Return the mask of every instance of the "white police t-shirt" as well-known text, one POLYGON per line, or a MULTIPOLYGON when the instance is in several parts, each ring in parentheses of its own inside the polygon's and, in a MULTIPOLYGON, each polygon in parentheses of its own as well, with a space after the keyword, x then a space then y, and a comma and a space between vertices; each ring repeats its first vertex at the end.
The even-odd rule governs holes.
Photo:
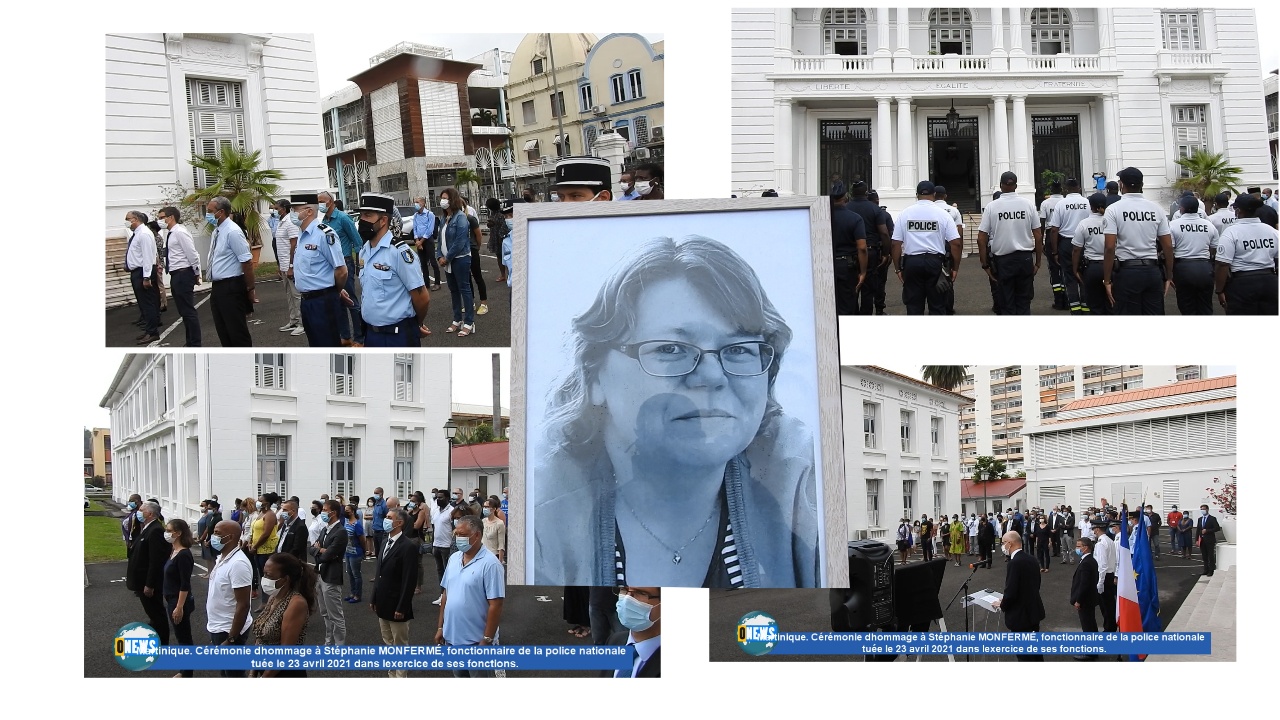
POLYGON ((1210 249, 1216 247, 1218 240, 1218 233, 1210 221, 1199 213, 1184 215, 1170 223, 1174 255, 1175 259, 1210 259, 1210 249))
POLYGON ((1217 261, 1228 264, 1232 272, 1241 272, 1265 269, 1274 269, 1277 258, 1278 232, 1256 218, 1239 218, 1222 233, 1218 246, 1217 261))
POLYGON ((1229 207, 1220 209, 1208 218, 1220 235, 1222 234, 1226 227, 1232 224, 1236 221, 1236 216, 1234 210, 1229 207))
POLYGON ((1072 246, 1082 248, 1083 257, 1091 261, 1100 261, 1104 258, 1105 240, 1105 217, 1100 214, 1092 214, 1077 225, 1071 240, 1072 246))
POLYGON ((896 220, 892 240, 903 244, 902 255, 929 254, 947 254, 947 244, 960 236, 950 216, 931 201, 919 200, 902 211, 896 220))
POLYGON ((1105 212, 1106 234, 1114 234, 1117 238, 1115 257, 1120 261, 1151 259, 1157 259, 1158 237, 1170 234, 1169 220, 1161 208, 1138 193, 1129 193, 1122 196, 1121 200, 1108 207, 1105 212))
POLYGON ((985 232, 989 239, 989 246, 991 254, 998 257, 1017 251, 1029 251, 1035 248, 1034 230, 1041 228, 1039 218, 1033 203, 1025 198, 1012 193, 1003 195, 989 203, 984 210, 978 232, 985 232))
POLYGON ((1078 193, 1071 193, 1064 198, 1053 208, 1047 227, 1057 227, 1060 236, 1070 237, 1079 223, 1090 216, 1091 212, 1089 201, 1078 193))

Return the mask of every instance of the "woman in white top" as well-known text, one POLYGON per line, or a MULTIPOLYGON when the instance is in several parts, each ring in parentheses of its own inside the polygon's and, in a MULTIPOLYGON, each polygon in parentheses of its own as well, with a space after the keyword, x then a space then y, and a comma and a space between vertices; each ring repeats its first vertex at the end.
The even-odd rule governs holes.
POLYGON ((491 499, 487 499, 482 507, 483 523, 482 540, 484 547, 491 552, 505 565, 506 559, 505 549, 506 545, 506 525, 498 516, 501 511, 500 506, 491 499))

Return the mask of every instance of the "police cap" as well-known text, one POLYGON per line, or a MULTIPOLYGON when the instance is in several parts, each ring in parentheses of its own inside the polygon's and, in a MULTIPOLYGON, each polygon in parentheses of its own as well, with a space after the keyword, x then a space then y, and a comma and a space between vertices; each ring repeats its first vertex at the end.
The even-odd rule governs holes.
POLYGON ((393 198, 387 195, 374 193, 366 193, 361 196, 360 203, 358 210, 362 212, 368 211, 391 214, 395 206, 395 202, 393 198))
POLYGON ((580 186, 589 188, 597 191, 610 189, 611 180, 611 167, 606 160, 594 157, 572 157, 564 159, 557 163, 555 170, 555 181, 551 187, 555 188, 563 186, 580 186))
POLYGON ((927 180, 919 182, 916 191, 916 195, 931 195, 935 193, 935 187, 933 183, 927 180))
POLYGON ((941 197, 945 197, 947 195, 947 191, 945 187, 941 185, 934 185, 934 192, 935 196, 941 197))
POLYGON ((1018 180, 1017 175, 1011 171, 1005 171, 1000 178, 1000 184, 1016 184, 1018 180))
POLYGON ((1249 194, 1243 194, 1238 196, 1233 204, 1234 207, 1248 213, 1254 213, 1263 205, 1263 201, 1255 195, 1249 194))
POLYGON ((868 187, 865 181, 859 180, 852 183, 850 190, 851 194, 856 195, 862 195, 867 194, 868 187))
POLYGON ((1199 205, 1197 198, 1193 195, 1188 194, 1183 196, 1179 200, 1179 204, 1182 211, 1188 214, 1197 212, 1199 205))
POLYGON ((1117 173, 1118 180, 1126 186, 1134 187, 1143 185, 1143 173, 1135 167, 1130 166, 1123 169, 1117 173))
POLYGON ((291 205, 314 205, 318 204, 318 193, 292 193, 288 199, 291 205))

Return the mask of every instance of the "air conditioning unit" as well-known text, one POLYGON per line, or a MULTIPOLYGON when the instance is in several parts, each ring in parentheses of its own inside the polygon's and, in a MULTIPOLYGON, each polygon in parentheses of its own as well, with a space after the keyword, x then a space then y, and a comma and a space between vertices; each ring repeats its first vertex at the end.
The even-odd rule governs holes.
POLYGON ((591 111, 594 115, 598 116, 602 116, 607 114, 606 108, 601 105, 597 105, 592 107, 591 111))
POLYGON ((651 142, 657 142, 662 141, 664 137, 664 126, 654 126, 651 130, 651 142))
POLYGON ((637 159, 644 160, 649 159, 650 153, 648 149, 644 148, 640 148, 633 151, 633 156, 637 159))

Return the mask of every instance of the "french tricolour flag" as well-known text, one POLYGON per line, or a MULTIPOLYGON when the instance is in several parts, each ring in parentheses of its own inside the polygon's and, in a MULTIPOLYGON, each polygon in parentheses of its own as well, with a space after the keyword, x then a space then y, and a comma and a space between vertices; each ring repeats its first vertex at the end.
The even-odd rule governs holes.
MULTIPOLYGON (((1158 595, 1154 565, 1148 536, 1147 519, 1144 513, 1139 511, 1139 523, 1130 534, 1122 530, 1118 552, 1117 575, 1117 624, 1120 632, 1161 631, 1158 595)), ((1129 660, 1144 661, 1147 655, 1130 655, 1129 660)), ((1122 505, 1122 518, 1127 518, 1127 505, 1122 505)))

